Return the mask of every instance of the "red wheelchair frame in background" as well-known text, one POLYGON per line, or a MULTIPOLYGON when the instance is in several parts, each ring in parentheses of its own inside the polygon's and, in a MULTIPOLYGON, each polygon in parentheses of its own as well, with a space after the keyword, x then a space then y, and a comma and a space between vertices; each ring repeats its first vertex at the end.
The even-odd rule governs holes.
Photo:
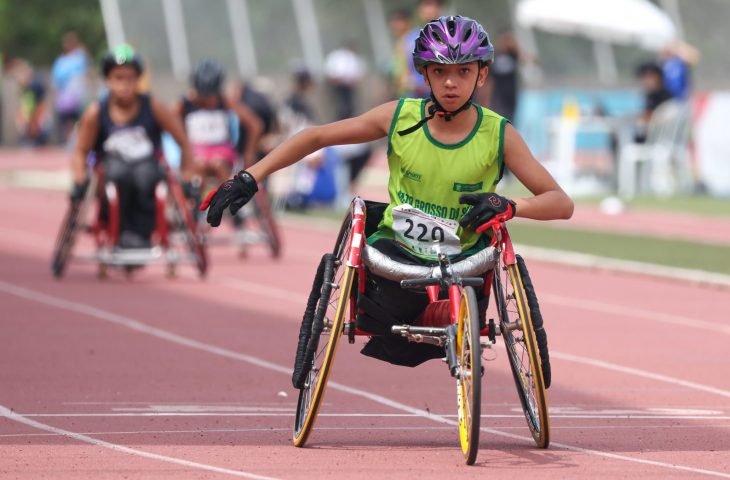
POLYGON ((103 169, 100 165, 93 165, 92 177, 84 199, 71 201, 56 242, 52 262, 52 273, 57 279, 63 275, 71 255, 78 232, 91 232, 96 249, 95 253, 77 258, 98 263, 98 276, 105 277, 109 266, 119 267, 129 272, 141 265, 161 262, 166 264, 168 276, 173 276, 180 261, 192 261, 202 278, 207 271, 207 252, 199 237, 197 225, 192 216, 191 208, 174 171, 161 158, 160 167, 165 174, 155 187, 155 230, 151 238, 157 245, 148 249, 117 251, 120 229, 120 208, 116 185, 105 181, 103 169), (186 256, 178 253, 172 237, 176 233, 182 233, 184 248, 190 252, 186 256), (91 218, 85 212, 92 202, 96 207, 91 218), (107 210, 106 219, 102 213, 107 210))

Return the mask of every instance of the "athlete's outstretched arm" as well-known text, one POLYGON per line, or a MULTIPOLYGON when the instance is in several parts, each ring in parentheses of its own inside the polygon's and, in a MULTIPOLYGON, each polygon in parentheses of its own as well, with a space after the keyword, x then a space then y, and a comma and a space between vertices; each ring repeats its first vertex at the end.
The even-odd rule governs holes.
POLYGON ((87 173, 87 157, 94 145, 99 129, 99 121, 100 107, 98 101, 93 101, 84 112, 79 122, 78 133, 78 137, 72 155, 71 166, 73 181, 76 185, 81 185, 86 181, 87 173))
POLYGON ((540 220, 567 219, 572 216, 574 206, 573 202, 550 174, 535 158, 519 134, 509 123, 505 128, 504 151, 504 158, 505 164, 518 180, 533 193, 534 197, 514 199, 516 206, 516 216, 540 220))
POLYGON ((151 97, 151 106, 154 117, 162 129, 170 133, 181 149, 181 171, 184 179, 188 180, 192 173, 193 162, 192 155, 192 150, 188 141, 182 121, 179 115, 175 115, 162 103, 151 97))
POLYGON ((324 125, 306 128, 289 139, 276 148, 248 171, 258 182, 272 173, 293 164, 302 158, 322 148, 334 145, 363 143, 371 141, 387 136, 390 124, 397 105, 397 100, 379 106, 359 116, 324 125))

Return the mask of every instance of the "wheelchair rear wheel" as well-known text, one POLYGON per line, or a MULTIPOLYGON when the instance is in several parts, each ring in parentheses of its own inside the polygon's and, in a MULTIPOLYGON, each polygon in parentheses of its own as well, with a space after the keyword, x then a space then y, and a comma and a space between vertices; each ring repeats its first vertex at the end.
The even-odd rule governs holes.
POLYGON ((51 270, 54 277, 58 278, 62 277, 71 254, 74 242, 79 229, 80 217, 81 219, 84 200, 79 200, 75 201, 71 201, 63 220, 60 230, 55 243, 51 265, 51 270))
POLYGON ((57 236, 52 256, 51 269, 52 273, 55 278, 61 278, 69 261, 78 232, 82 229, 87 227, 86 211, 96 194, 97 183, 93 175, 87 187, 85 196, 81 199, 70 201, 69 206, 62 222, 60 230, 57 236))
POLYGON ((462 292, 457 328, 457 352, 460 368, 457 382, 459 430, 462 450, 465 456, 466 464, 473 465, 477 456, 479 444, 481 392, 481 379, 482 373, 479 316, 476 295, 472 287, 466 285, 462 292))
POLYGON ((170 213, 171 227, 180 229, 184 237, 186 245, 194 259, 200 278, 204 277, 207 271, 207 253, 204 245, 198 232, 198 227, 197 223, 194 219, 192 210, 186 197, 180 185, 170 172, 168 175, 168 186, 170 193, 170 213))
POLYGON ((520 400, 531 434, 538 447, 547 449, 550 439, 548 409, 545 387, 531 313, 520 272, 516 264, 498 267, 500 271, 495 272, 493 283, 494 294, 496 301, 500 326, 500 331, 505 343, 511 368, 520 400))
POLYGON ((356 269, 345 264, 351 240, 351 222, 348 217, 343 225, 333 254, 328 254, 323 257, 308 302, 301 328, 294 375, 292 379, 295 387, 300 389, 296 413, 293 440, 295 446, 302 448, 312 430, 323 398, 339 341, 342 335, 345 315, 350 307, 350 301, 356 269))

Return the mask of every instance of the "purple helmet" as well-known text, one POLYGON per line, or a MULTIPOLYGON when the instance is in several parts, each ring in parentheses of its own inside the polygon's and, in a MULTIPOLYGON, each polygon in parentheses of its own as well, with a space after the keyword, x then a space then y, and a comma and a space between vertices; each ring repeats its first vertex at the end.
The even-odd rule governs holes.
POLYGON ((490 65, 494 58, 494 48, 485 29, 476 21, 470 18, 461 16, 443 16, 428 23, 422 28, 416 41, 413 56, 415 68, 419 70, 428 63, 449 64, 463 64, 478 61, 490 65))

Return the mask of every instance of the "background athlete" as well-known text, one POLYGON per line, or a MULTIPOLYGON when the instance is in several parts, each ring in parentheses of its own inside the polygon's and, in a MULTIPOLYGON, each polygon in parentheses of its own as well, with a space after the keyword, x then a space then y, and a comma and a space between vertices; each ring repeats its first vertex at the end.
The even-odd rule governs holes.
POLYGON ((195 173, 203 178, 211 176, 221 181, 230 177, 236 158, 235 140, 232 134, 231 114, 236 115, 250 142, 243 153, 245 166, 251 166, 256 160, 257 151, 256 146, 263 130, 263 124, 247 107, 231 100, 223 92, 225 73, 221 63, 212 59, 204 59, 196 65, 191 76, 191 90, 173 108, 183 121, 193 150, 195 173))
POLYGON ((129 45, 123 44, 108 52, 102 60, 102 72, 109 92, 105 99, 91 103, 83 114, 79 124, 78 137, 72 156, 72 171, 74 186, 71 195, 73 201, 83 197, 88 182, 87 159, 90 152, 94 151, 97 162, 101 162, 105 179, 114 182, 118 188, 120 207, 120 234, 118 246, 124 248, 144 248, 150 246, 150 238, 155 226, 155 212, 154 189, 161 176, 159 161, 161 157, 161 131, 168 131, 181 147, 183 177, 189 179, 191 162, 190 148, 181 123, 164 104, 150 96, 137 93, 137 85, 143 69, 142 60, 129 45))

